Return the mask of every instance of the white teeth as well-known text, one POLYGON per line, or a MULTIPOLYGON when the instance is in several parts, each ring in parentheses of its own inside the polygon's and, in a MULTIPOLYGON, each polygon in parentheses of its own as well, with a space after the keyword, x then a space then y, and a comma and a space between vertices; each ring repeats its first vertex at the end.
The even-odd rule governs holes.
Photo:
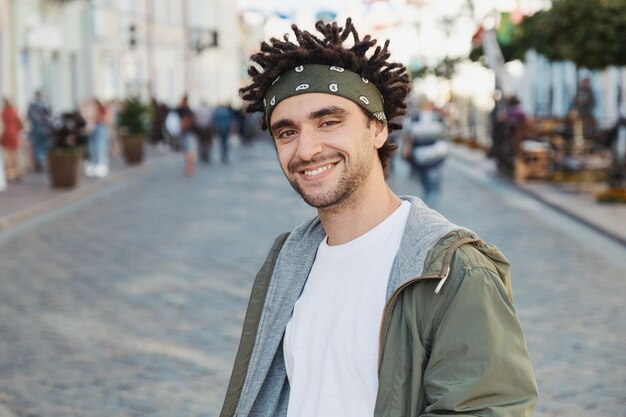
POLYGON ((307 176, 313 176, 318 175, 325 171, 331 167, 332 167, 332 164, 329 164, 329 165, 321 167, 317 169, 313 170, 305 170, 304 173, 307 176))

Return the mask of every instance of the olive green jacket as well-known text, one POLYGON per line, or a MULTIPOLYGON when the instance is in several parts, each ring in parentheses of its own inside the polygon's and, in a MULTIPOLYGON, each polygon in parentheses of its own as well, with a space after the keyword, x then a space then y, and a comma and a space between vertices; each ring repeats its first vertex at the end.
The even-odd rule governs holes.
MULTIPOLYGON (((374 417, 425 416, 531 416, 537 396, 536 384, 522 329, 512 304, 508 261, 496 248, 486 244, 471 232, 450 223, 416 199, 403 197, 413 204, 389 280, 387 301, 381 323, 379 354, 379 384, 374 417)), ((282 350, 282 338, 293 307, 301 291, 324 233, 318 218, 277 239, 255 281, 231 378, 220 417, 249 416, 286 417, 289 392, 282 350)))

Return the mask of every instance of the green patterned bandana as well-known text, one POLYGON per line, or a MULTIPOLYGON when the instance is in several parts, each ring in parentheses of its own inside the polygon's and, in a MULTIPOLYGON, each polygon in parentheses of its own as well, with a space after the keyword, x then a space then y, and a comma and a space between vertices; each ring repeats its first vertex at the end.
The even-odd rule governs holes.
POLYGON ((306 64, 297 67, 280 75, 267 90, 264 100, 265 112, 267 125, 269 126, 272 112, 282 100, 296 95, 310 93, 324 93, 336 95, 346 98, 360 106, 379 120, 386 124, 387 120, 384 111, 383 98, 378 88, 366 79, 355 73, 336 66, 313 64, 306 64))

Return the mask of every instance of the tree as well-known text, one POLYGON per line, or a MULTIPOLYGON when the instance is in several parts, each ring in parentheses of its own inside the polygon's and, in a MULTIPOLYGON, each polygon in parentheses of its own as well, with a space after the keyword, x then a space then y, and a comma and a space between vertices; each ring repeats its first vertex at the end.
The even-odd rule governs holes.
MULTIPOLYGON (((580 67, 591 69, 601 69, 611 66, 626 66, 626 43, 624 39, 626 32, 626 0, 554 0, 551 9, 539 11, 532 15, 526 17, 516 26, 505 25, 506 31, 505 37, 498 33, 498 41, 506 62, 516 59, 522 59, 528 50, 533 49, 551 61, 570 60, 580 67)), ((477 46, 470 54, 470 58, 476 62, 483 55, 482 46, 477 46)))
POLYGON ((532 15, 527 16, 523 19, 514 35, 512 42, 516 51, 515 55, 517 59, 522 59, 528 50, 534 49, 551 61, 562 61, 566 59, 558 47, 563 40, 565 33, 554 28, 559 24, 559 17, 554 15, 550 10, 541 10, 532 15))
POLYGON ((542 50, 540 46, 552 44, 558 56, 573 62, 578 66, 590 69, 602 69, 612 65, 619 66, 626 65, 626 43, 623 38, 626 31, 626 0, 554 0, 552 8, 544 13, 542 26, 537 29, 542 33, 543 39, 539 39, 543 43, 533 42, 533 46, 538 52, 552 58, 542 50))

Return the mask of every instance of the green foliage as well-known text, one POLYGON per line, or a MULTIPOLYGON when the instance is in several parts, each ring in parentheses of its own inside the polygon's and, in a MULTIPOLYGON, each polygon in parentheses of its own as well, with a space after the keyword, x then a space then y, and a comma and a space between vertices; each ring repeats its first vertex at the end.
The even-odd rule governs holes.
MULTIPOLYGON (((626 66, 626 0, 554 0, 551 9, 540 11, 531 16, 525 17, 519 25, 506 28, 506 37, 497 37, 505 60, 523 59, 525 52, 532 48, 552 61, 570 60, 579 66, 591 69, 602 69, 612 65, 619 66, 626 66)), ((481 46, 471 51, 469 58, 477 62, 483 54, 481 46)))
POLYGON ((580 66, 592 69, 600 69, 613 65, 619 66, 626 65, 626 44, 624 40, 626 32, 626 0, 555 0, 550 11, 552 25, 548 33, 551 39, 556 41, 556 48, 562 56, 580 66))
POLYGON ((149 116, 148 111, 148 107, 136 98, 130 98, 125 101, 119 114, 118 125, 122 134, 133 135, 146 135, 148 131, 147 126, 147 120, 149 116))
POLYGON ((536 13, 523 19, 515 33, 513 42, 517 50, 516 57, 521 59, 529 49, 533 49, 544 56, 551 61, 562 61, 566 59, 558 47, 563 40, 564 32, 554 29, 560 24, 559 17, 554 15, 551 10, 544 10, 536 13))

